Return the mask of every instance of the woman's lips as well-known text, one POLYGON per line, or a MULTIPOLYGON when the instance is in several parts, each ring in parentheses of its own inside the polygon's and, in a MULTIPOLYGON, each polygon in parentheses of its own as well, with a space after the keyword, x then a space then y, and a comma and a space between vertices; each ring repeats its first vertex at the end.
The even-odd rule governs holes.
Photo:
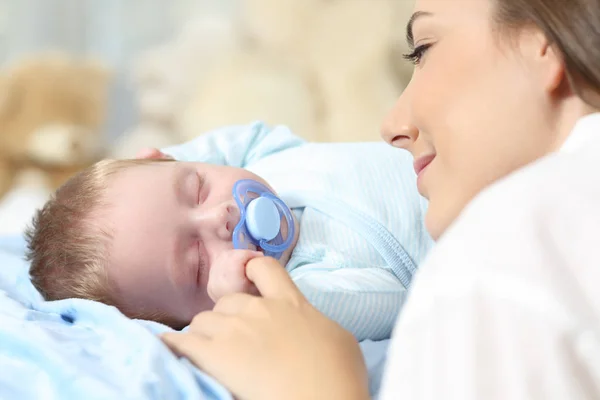
POLYGON ((415 160, 413 165, 414 167, 415 173, 418 175, 428 166, 435 157, 437 155, 433 154, 429 154, 429 155, 422 156, 415 160))
POLYGON ((420 194, 426 198, 428 198, 427 194, 423 185, 423 173, 427 167, 432 161, 436 155, 434 154, 431 154, 422 156, 415 160, 413 165, 415 172, 417 175, 417 187, 420 194))

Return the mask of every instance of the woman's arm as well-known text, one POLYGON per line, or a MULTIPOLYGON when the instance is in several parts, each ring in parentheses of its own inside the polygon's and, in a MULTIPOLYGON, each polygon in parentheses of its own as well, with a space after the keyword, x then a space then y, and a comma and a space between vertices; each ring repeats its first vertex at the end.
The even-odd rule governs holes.
POLYGON ((247 263, 247 276, 258 288, 263 297, 239 294, 223 297, 212 311, 198 314, 194 319, 187 333, 170 333, 163 336, 165 343, 178 353, 187 357, 199 367, 215 377, 240 399, 258 400, 279 399, 325 399, 364 400, 369 398, 367 371, 358 344, 351 334, 324 316, 309 304, 291 280, 287 272, 272 258, 257 258, 247 263))

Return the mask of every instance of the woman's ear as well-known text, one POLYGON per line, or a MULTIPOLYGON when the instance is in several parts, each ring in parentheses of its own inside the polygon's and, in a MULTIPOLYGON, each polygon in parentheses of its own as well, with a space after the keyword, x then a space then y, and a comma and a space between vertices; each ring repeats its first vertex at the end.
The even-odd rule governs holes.
POLYGON ((566 70, 563 58, 556 46, 549 43, 547 43, 543 49, 543 52, 541 53, 542 59, 545 65, 544 71, 545 69, 546 90, 550 93, 554 93, 558 90, 562 90, 567 83, 566 74, 566 70))
POLYGON ((538 87, 546 93, 551 95, 564 94, 568 80, 566 74, 566 69, 563 57, 560 51, 554 43, 538 28, 532 27, 521 30, 520 38, 520 53, 525 56, 534 78, 539 83, 538 87))
POLYGON ((142 148, 136 155, 136 159, 158 159, 169 160, 167 159, 173 160, 173 157, 170 156, 162 152, 158 149, 154 148, 142 148))

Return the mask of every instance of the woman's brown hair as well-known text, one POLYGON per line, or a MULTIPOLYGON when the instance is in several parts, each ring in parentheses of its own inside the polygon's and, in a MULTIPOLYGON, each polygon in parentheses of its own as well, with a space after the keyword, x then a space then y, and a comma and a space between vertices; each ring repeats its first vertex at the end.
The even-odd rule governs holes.
POLYGON ((600 108, 600 0, 495 0, 495 12, 494 19, 500 29, 507 28, 519 29, 528 26, 534 25, 541 29, 562 56, 566 67, 566 75, 573 91, 587 103, 596 108, 600 108))

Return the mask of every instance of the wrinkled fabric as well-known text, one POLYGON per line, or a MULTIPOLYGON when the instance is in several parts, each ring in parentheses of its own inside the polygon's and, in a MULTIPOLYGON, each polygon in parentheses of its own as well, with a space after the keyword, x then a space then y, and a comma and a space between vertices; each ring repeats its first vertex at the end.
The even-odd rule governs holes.
MULTIPOLYGON (((171 329, 155 322, 129 320, 113 307, 86 300, 74 299, 45 303, 30 282, 27 263, 23 259, 23 240, 18 237, 0 237, 0 399, 204 399, 225 400, 233 398, 220 384, 190 364, 188 360, 175 357, 155 335, 171 329)), ((380 342, 366 342, 362 344, 368 366, 373 370, 371 383, 372 395, 378 391, 388 341, 380 342)))

